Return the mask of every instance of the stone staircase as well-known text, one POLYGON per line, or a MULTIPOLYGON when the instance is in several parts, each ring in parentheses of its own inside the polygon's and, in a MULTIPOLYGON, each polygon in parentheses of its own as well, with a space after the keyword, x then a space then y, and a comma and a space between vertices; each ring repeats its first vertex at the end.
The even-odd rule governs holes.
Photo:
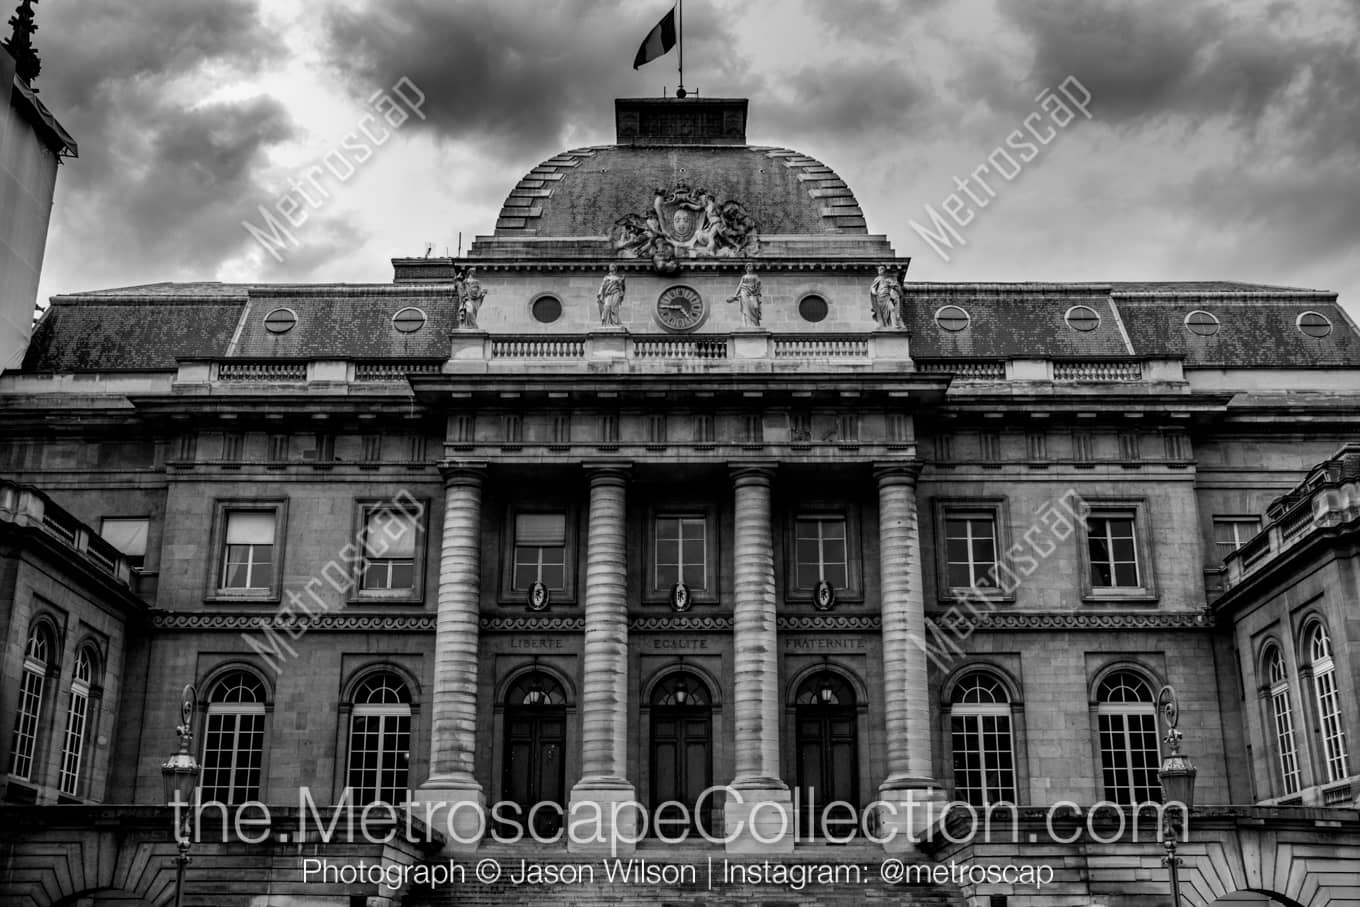
MULTIPOLYGON (((465 878, 436 888, 413 889, 401 903, 403 907, 545 907, 556 904, 589 907, 855 907, 862 905, 912 905, 916 907, 967 907, 957 886, 885 882, 882 877, 886 857, 880 848, 867 845, 803 844, 790 856, 727 855, 720 846, 694 843, 667 845, 652 841, 641 843, 633 856, 616 859, 577 855, 539 846, 489 846, 455 862, 465 870, 465 878), (482 866, 487 879, 478 879, 478 865, 482 866), (493 870, 499 870, 500 878, 491 881, 493 870)), ((911 853, 901 858, 908 871, 936 865, 911 853)))

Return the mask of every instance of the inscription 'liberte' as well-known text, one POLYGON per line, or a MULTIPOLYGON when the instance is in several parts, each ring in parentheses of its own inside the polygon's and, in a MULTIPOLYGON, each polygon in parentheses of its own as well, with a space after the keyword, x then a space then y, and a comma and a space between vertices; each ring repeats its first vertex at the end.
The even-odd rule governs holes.
POLYGON ((515 649, 562 649, 564 646, 564 640, 556 638, 515 638, 510 641, 510 648, 515 649))

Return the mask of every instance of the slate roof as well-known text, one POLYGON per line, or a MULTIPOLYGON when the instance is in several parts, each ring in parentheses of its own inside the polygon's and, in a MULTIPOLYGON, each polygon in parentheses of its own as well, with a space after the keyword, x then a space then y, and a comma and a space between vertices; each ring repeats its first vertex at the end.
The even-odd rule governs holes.
POLYGON ((220 297, 151 300, 147 296, 121 299, 84 299, 77 303, 55 300, 35 329, 21 369, 32 372, 149 371, 175 370, 177 358, 207 358, 223 356, 245 305, 244 301, 220 297))
POLYGON ((534 168, 509 192, 494 234, 501 239, 527 235, 550 237, 607 236, 619 218, 628 214, 644 215, 650 210, 656 188, 671 190, 684 181, 692 190, 708 189, 720 205, 731 199, 742 203, 755 221, 760 234, 867 234, 867 228, 859 204, 844 181, 821 162, 789 149, 744 146, 597 146, 564 151, 534 168))
POLYGON ((1118 317, 1106 288, 1069 285, 986 284, 982 285, 910 284, 906 285, 906 322, 912 333, 912 355, 917 358, 1113 358, 1134 356, 1120 328, 1118 317), (1072 307, 1081 305, 1096 311, 1100 321, 1093 331, 1078 331, 1069 327, 1063 318, 1072 307), (946 330, 935 321, 940 308, 951 305, 960 307, 969 315, 967 326, 957 331, 946 330))

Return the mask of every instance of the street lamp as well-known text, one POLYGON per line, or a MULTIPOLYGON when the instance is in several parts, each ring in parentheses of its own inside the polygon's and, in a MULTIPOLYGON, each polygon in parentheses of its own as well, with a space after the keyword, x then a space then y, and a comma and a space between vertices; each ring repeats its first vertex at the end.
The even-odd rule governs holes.
MULTIPOLYGON (((175 810, 191 802, 201 769, 192 752, 192 722, 197 697, 195 687, 187 683, 182 692, 180 707, 180 723, 176 729, 179 740, 179 749, 161 766, 166 802, 175 810)), ((188 854, 191 836, 191 812, 186 810, 181 823, 177 815, 172 818, 178 851, 176 862, 175 907, 181 907, 185 868, 190 861, 188 854)))
POLYGON ((1182 907, 1178 870, 1183 861, 1176 854, 1176 836, 1181 829, 1166 808, 1172 804, 1182 804, 1188 834, 1189 811, 1193 804, 1194 787, 1197 770, 1188 757, 1179 751, 1183 734, 1178 730, 1179 704, 1174 688, 1165 684, 1157 695, 1157 708, 1166 721, 1166 734, 1163 739, 1168 749, 1158 774, 1163 793, 1162 834, 1166 855, 1161 862, 1168 867, 1174 907, 1182 907))

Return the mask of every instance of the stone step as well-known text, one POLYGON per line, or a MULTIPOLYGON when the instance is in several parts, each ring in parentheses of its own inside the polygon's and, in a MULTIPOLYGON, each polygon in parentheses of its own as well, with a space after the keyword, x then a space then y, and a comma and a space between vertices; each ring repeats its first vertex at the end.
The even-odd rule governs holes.
POLYGON ((910 854, 901 859, 909 878, 897 884, 883 879, 886 857, 880 848, 864 845, 802 844, 790 855, 730 855, 706 843, 671 845, 647 841, 631 857, 591 857, 550 848, 504 845, 484 847, 471 857, 455 860, 452 881, 434 888, 414 888, 402 902, 402 907, 549 907, 556 904, 577 907, 713 907, 856 907, 862 905, 918 905, 922 907, 964 907, 966 901, 955 886, 929 884, 909 875, 935 866, 929 860, 910 854))

